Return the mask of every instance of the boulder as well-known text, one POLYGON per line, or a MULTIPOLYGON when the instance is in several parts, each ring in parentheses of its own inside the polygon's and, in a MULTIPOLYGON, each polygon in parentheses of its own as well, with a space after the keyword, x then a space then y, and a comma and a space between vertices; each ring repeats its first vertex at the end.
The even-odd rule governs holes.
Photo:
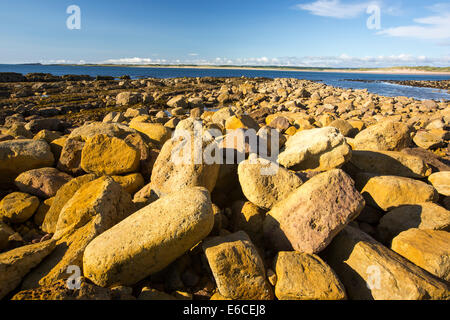
POLYGON ((450 171, 444 171, 442 172, 438 172, 434 173, 428 177, 429 182, 430 182, 437 191, 440 194, 444 196, 450 196, 450 171))
POLYGON ((285 167, 296 170, 324 171, 340 167, 351 158, 351 148, 347 143, 344 136, 334 127, 321 128, 301 131, 292 136, 286 143, 284 151, 279 154, 278 158, 278 162, 285 167))
POLYGON ((81 166, 85 172, 92 173, 99 175, 105 174, 110 175, 114 175, 137 172, 139 170, 140 154, 139 150, 119 138, 111 137, 104 135, 97 135, 87 140, 83 148, 81 156, 81 166))
POLYGON ((421 130, 416 133, 413 139, 414 143, 418 146, 425 149, 434 149, 445 146, 445 137, 448 132, 443 130, 439 130, 427 131, 421 130))
POLYGON ((131 105, 136 104, 142 101, 142 98, 140 94, 139 93, 127 92, 120 92, 116 97, 116 104, 119 105, 131 105))
POLYGON ((436 278, 378 242, 357 228, 347 226, 333 241, 323 254, 325 261, 331 266, 345 286, 349 299, 357 300, 437 300, 450 298, 450 286, 445 282, 436 278))
POLYGON ((279 252, 274 260, 274 268, 277 278, 275 289, 275 295, 280 300, 346 300, 346 295, 345 289, 332 269, 318 256, 305 253, 295 252, 279 252))
POLYGON ((296 174, 278 166, 278 165, 267 160, 260 158, 257 159, 253 158, 240 163, 238 169, 239 181, 243 192, 247 199, 261 208, 268 209, 272 208, 274 204, 286 197, 291 192, 299 187, 303 182, 296 174))
POLYGON ((38 198, 25 193, 18 192, 14 192, 4 197, 0 202, 0 218, 5 221, 13 223, 22 223, 28 220, 36 211, 39 206, 40 202, 38 198))
POLYGON ((134 173, 136 174, 131 174, 124 176, 112 176, 113 180, 115 181, 121 185, 124 190, 131 194, 135 193, 143 187, 144 187, 144 179, 140 173, 134 173))
POLYGON ((450 211, 432 202, 426 202, 413 205, 405 205, 394 209, 385 214, 380 220, 377 229, 378 238, 385 243, 390 243, 391 240, 399 234, 404 231, 414 228, 425 230, 441 230, 450 231, 450 211))
POLYGON ((155 144, 158 146, 163 146, 166 141, 170 139, 172 131, 170 129, 159 123, 150 123, 144 122, 132 121, 130 123, 130 127, 143 134, 150 142, 155 144))
POLYGON ((183 95, 179 95, 170 99, 167 103, 168 106, 172 108, 187 108, 188 106, 187 102, 184 96, 183 95))
POLYGON ((213 228, 214 220, 209 192, 203 188, 187 188, 158 200, 136 212, 123 221, 99 236, 86 247, 83 259, 84 275, 99 286, 109 286, 113 284, 132 285, 152 274, 162 270, 206 237, 213 228))
POLYGON ((404 257, 418 266, 434 275, 447 281, 450 281, 450 233, 445 231, 413 229, 413 228, 401 233, 392 240, 392 250, 404 257))
POLYGON ((9 241, 9 237, 15 233, 13 229, 11 228, 6 224, 0 221, 0 253, 3 249, 7 248, 9 241))
POLYGON ((135 130, 125 125, 117 123, 110 123, 94 122, 77 128, 72 131, 68 137, 70 139, 78 138, 84 141, 97 135, 106 135, 110 137, 115 137, 121 139, 126 138, 129 134, 136 133, 135 130))
POLYGON ((219 292, 222 296, 236 300, 269 300, 273 299, 273 291, 267 280, 263 261, 259 255, 257 250, 245 232, 241 231, 227 236, 211 238, 204 242, 203 249, 216 282, 219 292))
POLYGON ((259 246, 262 244, 263 228, 263 224, 265 216, 265 211, 261 209, 251 202, 237 201, 232 205, 231 230, 234 232, 245 231, 255 245, 259 246))
POLYGON ((57 191, 65 184, 73 178, 71 176, 56 169, 48 167, 49 168, 43 168, 30 170, 23 173, 18 176, 15 180, 15 185, 23 192, 31 194, 37 196, 41 198, 49 198, 55 196, 57 191))
POLYGON ((54 157, 48 144, 42 140, 15 140, 0 142, 0 185, 5 187, 13 183, 14 179, 21 173, 30 170, 39 168, 52 166, 54 162, 54 157))
POLYGON ((361 150, 384 151, 399 151, 410 146, 412 142, 410 134, 411 130, 409 126, 403 123, 387 120, 376 124, 362 131, 356 135, 354 142, 355 149, 361 150))
MULTIPOLYGON (((71 138, 65 140, 58 159, 57 168, 62 171, 71 174, 75 175, 83 173, 83 169, 81 167, 81 160, 82 150, 85 144, 85 142, 79 137, 75 138, 71 138)), ((51 144, 54 146, 54 143, 51 144)))
POLYGON ((364 207, 365 203, 360 193, 355 189, 353 180, 344 172, 338 168, 315 176, 290 194, 283 200, 277 203, 268 214, 264 222, 264 234, 267 244, 275 249, 289 251, 293 249, 297 251, 309 253, 317 253, 324 249, 331 241, 346 225, 357 217, 364 207))

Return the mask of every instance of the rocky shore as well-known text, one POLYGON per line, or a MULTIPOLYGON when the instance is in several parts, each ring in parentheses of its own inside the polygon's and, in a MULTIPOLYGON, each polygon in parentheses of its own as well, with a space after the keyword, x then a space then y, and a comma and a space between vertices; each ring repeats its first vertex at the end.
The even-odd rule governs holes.
POLYGON ((341 89, 310 81, 293 79, 237 78, 117 79, 107 77, 0 74, 0 300, 72 300, 76 299, 127 300, 359 300, 363 299, 412 300, 450 300, 450 157, 448 152, 450 113, 450 101, 420 101, 405 97, 383 97, 361 90, 341 89))
POLYGON ((430 80, 363 80, 347 79, 347 81, 368 82, 383 82, 407 86, 427 88, 432 88, 436 89, 447 90, 450 92, 450 80, 438 80, 434 81, 430 80))

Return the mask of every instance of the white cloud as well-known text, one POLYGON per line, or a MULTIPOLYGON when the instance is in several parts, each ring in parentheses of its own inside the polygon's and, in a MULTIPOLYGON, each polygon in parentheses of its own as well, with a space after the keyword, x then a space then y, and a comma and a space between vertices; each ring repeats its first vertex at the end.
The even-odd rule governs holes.
POLYGON ((144 58, 135 57, 131 58, 127 58, 113 59, 109 59, 102 62, 102 63, 109 64, 148 64, 157 63, 155 62, 150 58, 144 58))
POLYGON ((314 15, 325 17, 329 17, 341 19, 345 19, 354 18, 360 15, 366 11, 369 5, 374 4, 374 2, 355 2, 347 4, 343 3, 339 0, 316 0, 315 2, 303 4, 298 4, 296 8, 307 11, 314 15))

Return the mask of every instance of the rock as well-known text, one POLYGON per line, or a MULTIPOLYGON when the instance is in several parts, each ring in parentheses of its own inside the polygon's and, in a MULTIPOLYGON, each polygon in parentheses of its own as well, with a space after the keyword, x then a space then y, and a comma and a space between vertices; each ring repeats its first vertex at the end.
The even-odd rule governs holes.
POLYGON ((124 117, 127 118, 132 118, 137 117, 143 115, 148 115, 148 112, 146 108, 128 108, 124 114, 124 117))
POLYGON ((37 196, 41 198, 49 198, 55 196, 57 191, 65 184, 73 178, 69 175, 58 170, 54 168, 41 168, 27 171, 19 175, 15 180, 15 184, 19 189, 20 191, 31 194, 37 196))
POLYGON ((291 126, 288 118, 281 116, 279 116, 277 117, 271 121, 270 122, 269 126, 273 128, 277 129, 281 131, 285 131, 286 130, 291 126))
POLYGON ((138 297, 138 300, 155 300, 160 301, 177 300, 175 297, 164 292, 153 289, 148 287, 144 287, 138 297))
POLYGON ((417 132, 413 139, 414 143, 418 146, 425 149, 434 149, 445 146, 444 138, 442 134, 442 133, 445 134, 445 131, 439 133, 441 134, 436 134, 435 132, 429 131, 424 131, 422 130, 417 132))
POLYGON ((36 211, 39 206, 40 202, 38 198, 25 193, 18 192, 14 192, 4 197, 0 202, 0 218, 6 221, 13 223, 22 223, 28 220, 36 211))
POLYGON ((187 108, 188 106, 187 102, 184 97, 183 95, 179 95, 175 97, 174 97, 167 102, 167 105, 172 108, 187 108))
POLYGON ((99 175, 105 174, 110 175, 114 175, 137 172, 139 170, 140 152, 131 145, 120 139, 114 137, 110 137, 106 135, 97 135, 87 140, 83 148, 81 158, 81 166, 83 170, 89 173, 93 173, 99 175))
POLYGON ((390 211, 381 218, 377 230, 377 234, 381 241, 388 243, 401 232, 414 228, 425 230, 441 230, 450 231, 450 211, 438 205, 431 202, 401 206, 390 211))
POLYGON ((212 229, 214 222, 210 197, 206 189, 200 188, 187 188, 158 200, 138 211, 114 227, 97 237, 87 248, 83 258, 84 274, 92 281, 98 285, 107 286, 114 284, 132 285, 150 275, 162 270, 206 237, 212 229))
POLYGON ((91 241, 130 215, 134 211, 134 206, 131 200, 131 196, 109 177, 103 177, 82 186, 66 204, 60 213, 53 239, 57 240, 56 247, 50 256, 46 259, 23 280, 22 289, 30 289, 48 285, 60 279, 66 279, 73 274, 67 267, 76 266, 86 274, 83 268, 83 255, 86 248, 91 241))
POLYGON ((60 155, 57 165, 57 168, 60 170, 75 175, 80 174, 84 171, 81 167, 81 160, 82 150, 85 144, 86 143, 80 139, 82 138, 70 138, 65 141, 62 149, 60 155))
POLYGON ((25 125, 25 128, 29 130, 33 133, 37 133, 42 130, 46 129, 52 131, 59 131, 63 130, 64 124, 62 120, 54 118, 43 118, 41 119, 34 119, 25 125))
POLYGON ((25 128, 25 125, 22 123, 14 123, 5 133, 14 137, 22 137, 28 139, 32 139, 33 137, 33 133, 25 128))
POLYGON ((216 282, 219 292, 222 296, 236 300, 269 300, 273 299, 273 292, 271 287, 266 279, 265 268, 263 262, 256 249, 245 232, 241 231, 227 236, 211 238, 204 242, 203 249, 216 282))
POLYGON ((289 251, 293 249, 297 251, 309 253, 317 253, 324 249, 331 241, 346 225, 357 217, 364 207, 365 203, 363 198, 355 188, 353 180, 344 172, 338 168, 330 171, 317 175, 295 190, 283 200, 277 203, 268 214, 264 222, 264 234, 267 244, 280 251, 282 250, 289 251))
POLYGON ((141 133, 147 138, 148 138, 150 142, 155 144, 159 146, 163 146, 166 141, 170 139, 171 135, 171 130, 163 125, 158 123, 134 122, 133 120, 130 124, 130 127, 136 130, 141 133))
POLYGON ((275 258, 274 263, 277 279, 275 290, 276 297, 280 300, 345 300, 346 296, 345 289, 332 269, 318 256, 305 253, 295 252, 279 252, 275 258))
POLYGON ((348 225, 333 241, 324 253, 324 260, 331 266, 345 286, 349 299, 364 300, 437 300, 450 298, 449 284, 439 280, 394 252, 385 247, 363 232, 348 225))
POLYGON ((159 199, 159 197, 153 189, 152 190, 151 184, 148 184, 145 186, 137 192, 136 192, 134 196, 133 201, 139 208, 142 208, 150 204, 159 199))
MULTIPOLYGON (((151 180, 152 188, 159 194, 166 194, 180 190, 186 187, 192 187, 196 186, 205 187, 208 191, 212 192, 215 186, 219 172, 220 165, 216 163, 206 164, 202 157, 197 165, 195 143, 190 143, 190 150, 189 143, 185 143, 186 140, 181 137, 173 138, 166 142, 157 158, 152 171, 151 180)), ((202 151, 201 158, 206 148, 214 147, 213 142, 203 140, 202 151)))
POLYGON ((48 143, 50 144, 53 141, 61 138, 61 134, 60 133, 56 131, 52 131, 44 129, 44 130, 39 131, 33 138, 35 140, 44 140, 48 143))
POLYGON ((11 250, 4 253, 0 254, 0 299, 2 299, 19 285, 23 278, 30 270, 38 265, 45 257, 51 253, 55 246, 55 242, 51 240, 46 241, 21 247, 16 249, 11 250))
POLYGON ((428 176, 431 174, 432 170, 421 158, 409 155, 401 152, 391 151, 375 151, 353 150, 350 162, 362 171, 383 175, 393 175, 420 179, 428 176))
POLYGON ((33 220, 36 225, 41 226, 45 218, 45 217, 49 210, 53 202, 54 198, 54 197, 50 198, 45 200, 46 201, 41 202, 36 212, 33 217, 33 220))
POLYGON ((351 158, 351 148, 347 143, 344 136, 335 128, 331 127, 322 128, 300 131, 287 140, 285 149, 278 157, 278 162, 285 167, 298 171, 299 170, 324 171, 339 167, 341 166, 351 158))
POLYGON ((358 129, 354 128, 352 125, 352 124, 345 120, 341 119, 339 119, 332 121, 329 125, 329 126, 337 128, 341 133, 343 135, 346 137, 353 137, 358 133, 358 129))
POLYGON ((262 244, 263 228, 263 224, 265 216, 265 212, 252 203, 250 202, 238 201, 232 204, 232 215, 231 224, 233 232, 245 231, 250 238, 253 243, 258 246, 262 244))
POLYGON ((124 139, 130 134, 135 133, 137 131, 125 125, 116 123, 110 123, 94 122, 77 128, 72 131, 68 138, 69 139, 79 138, 84 141, 97 135, 106 135, 110 137, 115 137, 120 139, 124 139))
POLYGON ((261 208, 268 209, 272 208, 274 204, 286 197, 291 192, 296 189, 302 184, 302 180, 294 173, 287 170, 268 160, 260 158, 257 159, 253 158, 240 163, 238 169, 239 181, 243 192, 247 199, 261 208))
POLYGON ((429 176, 428 179, 433 186, 437 191, 440 194, 446 196, 450 196, 450 171, 446 171, 442 172, 437 172, 429 176))
POLYGON ((386 211, 390 210, 401 205, 410 204, 416 204, 426 202, 435 202, 438 198, 437 192, 432 186, 420 181, 402 177, 392 176, 373 176, 368 179, 361 192, 366 200, 368 204, 386 211))
POLYGON ((118 94, 116 98, 116 104, 119 105, 131 105, 139 103, 142 99, 141 95, 137 93, 127 92, 122 92, 118 94))
POLYGON ((109 113, 104 117, 102 122, 105 123, 118 123, 122 122, 126 120, 124 114, 121 112, 117 112, 113 111, 109 113))
POLYGON ((13 233, 14 235, 14 230, 11 228, 6 224, 0 221, 0 252, 8 246, 9 238, 13 233))
POLYGON ((223 127, 225 127, 226 120, 231 117, 235 115, 235 114, 232 109, 232 108, 229 107, 225 107, 215 112, 211 119, 212 122, 219 125, 223 127))
POLYGON ((144 186, 144 179, 140 173, 134 173, 136 174, 131 174, 124 176, 112 176, 113 180, 115 181, 121 185, 124 190, 131 194, 135 193, 144 186))
POLYGON ((44 140, 14 140, 8 141, 0 142, 0 185, 6 186, 12 184, 15 178, 21 173, 30 170, 39 168, 52 166, 54 162, 54 157, 50 149, 50 147, 44 140))
POLYGON ((234 115, 232 116, 226 120, 225 124, 225 128, 228 130, 245 129, 252 129, 256 131, 260 130, 259 129, 259 126, 257 122, 249 116, 247 115, 234 115))
POLYGON ((411 129, 405 123, 396 122, 385 120, 360 132, 355 138, 354 143, 355 149, 361 150, 384 151, 399 151, 410 146, 412 142, 410 134, 411 129))
POLYGON ((41 226, 42 230, 48 233, 54 233, 56 229, 56 226, 61 210, 79 189, 83 185, 95 180, 95 175, 91 174, 87 174, 73 179, 60 188, 56 194, 48 212, 47 213, 41 226))
POLYGON ((450 249, 449 245, 450 241, 450 233, 445 231, 410 229, 401 233, 392 240, 392 250, 396 252, 423 269, 438 277, 450 282, 450 249))

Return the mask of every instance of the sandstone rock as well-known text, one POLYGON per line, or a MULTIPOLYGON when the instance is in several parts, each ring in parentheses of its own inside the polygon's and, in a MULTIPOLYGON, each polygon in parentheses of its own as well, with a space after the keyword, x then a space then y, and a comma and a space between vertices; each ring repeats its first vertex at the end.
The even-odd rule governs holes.
POLYGON ((410 204, 416 204, 426 202, 433 202, 437 200, 438 196, 436 191, 432 186, 420 181, 402 177, 392 176, 373 176, 368 179, 361 192, 365 198, 367 203, 375 207, 377 207, 385 211, 388 211, 401 205, 410 204))
POLYGON ((172 108, 179 108, 177 107, 183 108, 187 108, 188 105, 183 95, 179 95, 175 97, 174 97, 167 102, 167 105, 172 108))
MULTIPOLYGON (((215 186, 219 172, 220 165, 216 163, 210 164, 205 163, 202 158, 203 152, 200 155, 200 164, 196 164, 196 158, 197 154, 195 150, 195 143, 186 144, 186 140, 181 137, 170 139, 163 147, 154 165, 151 178, 152 188, 159 194, 166 194, 180 190, 186 187, 200 186, 207 188, 211 193, 215 186)), ((204 152, 206 148, 213 147, 215 142, 204 141, 201 150, 204 152)))
POLYGON ((403 149, 401 152, 418 157, 419 157, 429 166, 435 171, 450 171, 450 166, 447 165, 442 162, 439 157, 432 152, 431 151, 420 148, 406 148, 408 149, 403 149))
POLYGON ((137 192, 136 192, 134 196, 133 201, 139 208, 142 208, 150 204, 159 199, 159 195, 153 190, 151 184, 148 184, 145 186, 137 192))
POLYGON ((3 198, 0 202, 0 218, 6 221, 14 223, 22 223, 28 220, 36 211, 40 203, 38 198, 25 193, 15 192, 10 194, 3 198))
POLYGON ((241 231, 227 236, 212 238, 204 242, 203 248, 210 267, 216 281, 219 292, 222 296, 236 300, 269 300, 273 299, 273 292, 271 287, 266 279, 264 264, 256 249, 245 232, 241 231))
POLYGON ((19 173, 38 168, 52 166, 54 162, 54 157, 48 144, 42 140, 13 140, 11 141, 0 142, 0 184, 4 187, 12 183, 19 173))
POLYGON ((140 102, 142 98, 140 94, 136 93, 128 92, 122 92, 118 94, 116 98, 116 104, 121 105, 129 105, 136 104, 140 102))
POLYGON ((134 208, 131 200, 131 196, 109 177, 103 177, 82 186, 67 203, 62 209, 57 223, 56 232, 53 239, 57 239, 56 247, 50 256, 46 259, 23 280, 22 289, 30 289, 48 285, 60 279, 66 279, 73 273, 68 270, 68 266, 78 266, 84 274, 82 260, 85 249, 92 240, 131 214, 134 208))
POLYGON ((144 186, 144 179, 140 173, 135 173, 137 174, 131 174, 124 176, 112 176, 113 180, 115 181, 121 185, 124 190, 131 194, 135 193, 144 186))
POLYGON ((125 125, 116 123, 110 123, 94 122, 74 129, 68 137, 70 139, 79 138, 85 141, 88 139, 100 134, 118 138, 122 139, 126 138, 129 134, 135 133, 137 131, 125 125))
POLYGON ((377 230, 377 235, 384 243, 388 243, 401 232, 414 228, 425 230, 441 230, 450 231, 450 211, 438 205, 431 202, 401 206, 390 211, 381 218, 377 230))
POLYGON ((50 144, 51 142, 60 138, 61 138, 61 134, 60 133, 56 131, 52 131, 45 129, 40 131, 32 138, 35 140, 44 140, 48 143, 50 144))
POLYGON ((207 190, 202 188, 188 188, 164 197, 135 213, 98 237, 87 247, 83 258, 84 274, 95 283, 102 286, 107 286, 115 284, 131 285, 163 269, 191 248, 208 235, 214 224, 211 201, 207 190))
POLYGON ((130 127, 136 130, 142 134, 149 139, 149 141, 159 146, 163 146, 166 141, 170 139, 171 135, 171 130, 163 125, 158 123, 134 122, 133 120, 130 124, 130 127))
POLYGON ((410 146, 411 144, 410 129, 406 124, 398 122, 388 121, 383 121, 360 132, 355 138, 354 144, 356 149, 362 150, 385 151, 399 151, 410 146))
POLYGON ((63 146, 58 159, 57 168, 62 171, 66 172, 70 174, 79 174, 83 172, 81 165, 81 160, 82 150, 85 144, 79 137, 77 138, 66 139, 63 146))
POLYGON ((255 159, 253 158, 240 163, 238 169, 239 181, 243 192, 247 199, 261 208, 268 209, 272 208, 274 204, 286 197, 291 192, 296 189, 302 184, 302 180, 294 173, 287 170, 267 160, 259 158, 255 159))
POLYGON ((46 201, 41 202, 36 212, 33 217, 33 220, 36 225, 41 226, 44 220, 46 215, 48 212, 49 211, 54 199, 54 197, 50 198, 45 200, 46 201))
POLYGON ((39 243, 25 246, 5 252, 5 253, 0 254, 0 299, 4 298, 7 294, 13 290, 19 285, 23 278, 30 270, 38 265, 45 257, 51 253, 55 246, 55 242, 53 240, 50 240, 39 243))
POLYGON ((97 135, 87 140, 83 148, 81 158, 81 166, 83 170, 89 173, 93 173, 99 175, 103 174, 114 175, 137 172, 139 168, 140 152, 132 146, 128 144, 123 140, 105 135, 97 135))
POLYGON ((375 151, 353 150, 352 157, 350 162, 362 171, 367 172, 384 175, 393 175, 420 179, 428 176, 431 174, 432 170, 421 158, 405 154, 405 153, 393 151, 375 151))
POLYGON ((449 284, 434 277, 391 250, 385 247, 363 232, 353 227, 347 226, 333 241, 324 254, 325 260, 334 270, 344 285, 350 299, 365 300, 433 300, 450 298, 449 284))
POLYGON ((317 253, 324 249, 331 241, 347 224, 358 216, 365 204, 363 198, 355 188, 353 180, 344 172, 338 168, 315 176, 274 206, 267 216, 264 222, 264 234, 267 244, 278 250, 293 250, 309 253, 317 253))
POLYGON ((225 107, 215 112, 211 119, 212 122, 216 124, 220 125, 223 127, 225 127, 226 120, 231 117, 235 115, 234 111, 229 107, 225 107))
POLYGON ((341 133, 343 135, 346 137, 351 137, 355 136, 358 131, 358 129, 354 128, 351 123, 348 122, 348 121, 341 119, 337 119, 339 120, 335 120, 330 123, 329 126, 337 128, 341 133))
POLYGON ((9 238, 13 233, 14 235, 14 230, 11 228, 6 224, 0 221, 0 252, 8 246, 9 238))
POLYGON ((445 231, 410 229, 396 236, 392 242, 392 250, 396 252, 423 269, 438 277, 450 282, 450 233, 445 231))
POLYGON ((443 172, 438 172, 431 175, 430 175, 428 179, 433 186, 437 191, 440 194, 446 196, 450 196, 450 171, 445 171, 443 172))
POLYGON ((73 179, 59 189, 55 196, 51 206, 45 217, 41 227, 44 232, 50 233, 54 233, 56 229, 56 225, 61 211, 62 209, 78 190, 82 186, 87 183, 92 181, 95 179, 95 175, 91 174, 87 174, 73 179))
POLYGON ((441 147, 445 145, 443 135, 445 135, 445 131, 436 134, 436 132, 426 131, 421 130, 417 132, 413 139, 414 143, 418 146, 425 149, 433 149, 441 147))
POLYGON ((49 198, 55 196, 57 191, 65 184, 73 178, 69 175, 58 170, 54 168, 41 168, 27 171, 19 175, 15 180, 15 185, 23 192, 27 193, 43 198, 49 198))
POLYGON ((249 116, 247 115, 234 115, 227 119, 225 123, 225 127, 227 130, 244 129, 252 129, 256 131, 260 130, 259 129, 259 126, 257 122, 249 116))
POLYGON ((279 252, 274 260, 274 264, 277 277, 275 292, 276 297, 280 300, 345 300, 346 296, 345 289, 332 269, 318 256, 305 253, 295 252, 279 252))
POLYGON ((324 171, 339 167, 351 158, 351 147, 346 143, 345 138, 336 128, 330 127, 321 128, 301 131, 292 136, 286 143, 286 148, 278 157, 278 162, 285 167, 295 170, 301 170, 324 171))
POLYGON ((164 292, 153 289, 148 287, 144 287, 138 297, 138 300, 149 300, 147 301, 155 300, 160 301, 177 300, 175 297, 164 292))
POLYGON ((237 232, 242 230, 246 232, 249 236, 253 243, 258 246, 262 244, 263 228, 263 224, 265 216, 265 212, 252 203, 250 202, 238 201, 232 204, 232 216, 231 221, 232 231, 237 232))

